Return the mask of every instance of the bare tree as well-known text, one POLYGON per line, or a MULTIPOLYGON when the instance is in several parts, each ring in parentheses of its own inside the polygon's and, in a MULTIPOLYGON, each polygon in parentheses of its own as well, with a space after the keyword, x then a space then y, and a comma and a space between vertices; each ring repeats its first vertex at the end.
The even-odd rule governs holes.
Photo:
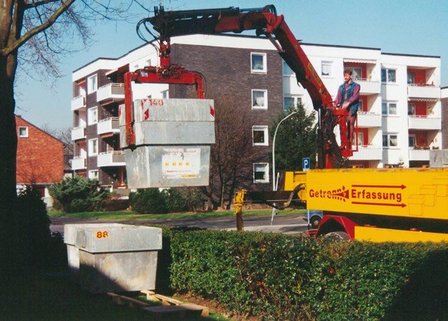
POLYGON ((16 197, 16 163, 17 141, 15 118, 15 99, 14 84, 19 63, 24 68, 39 69, 52 76, 59 76, 58 57, 70 50, 74 38, 81 39, 84 45, 88 44, 91 34, 87 25, 89 19, 102 19, 122 18, 133 3, 140 3, 136 0, 121 1, 99 0, 5 0, 0 2, 0 146, 0 219, 7 215, 16 197))
POLYGON ((227 96, 213 95, 215 100, 216 116, 216 142, 212 147, 211 151, 210 170, 210 184, 207 190, 208 197, 211 198, 214 204, 222 208, 229 208, 234 194, 237 188, 247 186, 252 182, 252 163, 257 161, 266 156, 266 150, 262 149, 254 149, 252 145, 252 136, 251 127, 247 125, 251 118, 249 114, 250 110, 243 109, 227 96))

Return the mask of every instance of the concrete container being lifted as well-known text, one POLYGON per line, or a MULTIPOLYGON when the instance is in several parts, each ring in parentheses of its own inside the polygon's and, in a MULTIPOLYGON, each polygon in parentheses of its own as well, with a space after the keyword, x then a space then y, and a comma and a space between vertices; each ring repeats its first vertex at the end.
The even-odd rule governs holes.
POLYGON ((124 105, 120 106, 120 147, 125 150, 126 167, 128 186, 133 188, 190 186, 204 186, 209 184, 210 145, 215 143, 215 132, 214 127, 215 113, 213 100, 203 99, 138 99, 133 102, 135 142, 135 149, 130 149, 126 142, 124 105))
POLYGON ((93 293, 104 293, 112 291, 132 291, 155 290, 158 251, 162 249, 162 233, 160 228, 112 223, 113 224, 67 224, 64 229, 64 241, 67 245, 69 265, 71 269, 79 279, 81 287, 93 293))

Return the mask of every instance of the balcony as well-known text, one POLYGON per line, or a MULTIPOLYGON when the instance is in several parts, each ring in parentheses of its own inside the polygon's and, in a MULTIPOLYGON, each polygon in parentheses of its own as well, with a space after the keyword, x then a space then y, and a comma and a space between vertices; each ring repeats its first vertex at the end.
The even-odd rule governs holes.
POLYGON ((85 139, 86 137, 85 131, 85 127, 83 126, 79 127, 74 127, 71 132, 71 140, 73 141, 82 140, 80 139, 85 139))
POLYGON ((411 99, 431 100, 434 101, 440 99, 440 87, 437 87, 433 85, 419 84, 408 84, 408 97, 411 99))
POLYGON ((124 100, 124 85, 121 83, 112 83, 105 85, 98 88, 97 93, 97 101, 100 103, 105 104, 117 101, 120 101, 124 100))
POLYGON ((97 163, 98 167, 108 167, 121 166, 125 166, 125 159, 123 151, 112 151, 108 152, 105 152, 98 154, 97 163))
POLYGON ((430 157, 430 152, 429 148, 420 149, 416 148, 412 149, 409 149, 409 160, 412 161, 429 161, 430 157))
POLYGON ((381 83, 378 81, 373 81, 365 79, 357 79, 356 81, 360 86, 360 94, 366 95, 379 94, 380 94, 381 90, 381 83))
POLYGON ((409 116, 408 117, 408 128, 410 129, 421 130, 441 130, 442 126, 442 121, 440 117, 436 117, 420 116, 411 115, 409 116))
POLYGON ((365 112, 359 111, 357 116, 358 120, 358 127, 362 128, 381 127, 382 118, 381 115, 375 113, 369 112, 365 112))
POLYGON ((71 110, 73 111, 81 109, 86 107, 86 99, 84 95, 82 95, 72 98, 71 105, 71 110))
POLYGON ((380 147, 372 145, 361 145, 359 146, 358 147, 358 151, 353 153, 353 156, 350 158, 353 160, 382 160, 382 147, 380 147))
POLYGON ((72 164, 72 170, 76 171, 77 170, 84 170, 87 168, 86 163, 86 157, 84 156, 74 156, 72 160, 71 166, 72 164))
POLYGON ((97 127, 97 134, 100 135, 112 134, 119 133, 119 121, 118 117, 108 117, 110 118, 103 119, 98 122, 97 127))

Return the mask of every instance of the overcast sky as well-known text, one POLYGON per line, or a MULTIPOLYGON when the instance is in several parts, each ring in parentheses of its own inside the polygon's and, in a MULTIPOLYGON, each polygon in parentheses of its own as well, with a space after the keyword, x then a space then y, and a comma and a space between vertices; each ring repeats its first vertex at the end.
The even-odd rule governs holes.
MULTIPOLYGON (((249 8, 262 7, 268 4, 275 4, 278 14, 282 14, 297 38, 308 43, 329 44, 381 48, 381 52, 438 56, 442 57, 442 86, 448 86, 448 2, 444 0, 348 0, 266 1, 188 0, 155 1, 147 0, 139 0, 151 9, 161 2, 167 10, 176 10, 231 7, 249 8)), ((131 22, 118 22, 101 23, 93 26, 95 33, 93 46, 64 59, 61 68, 63 75, 52 87, 48 81, 37 81, 22 75, 16 85, 16 113, 37 126, 43 126, 54 129, 63 129, 72 125, 72 116, 70 105, 72 95, 71 72, 100 57, 116 58, 143 44, 135 31, 135 25, 141 19, 152 14, 136 7, 130 18, 131 22)))

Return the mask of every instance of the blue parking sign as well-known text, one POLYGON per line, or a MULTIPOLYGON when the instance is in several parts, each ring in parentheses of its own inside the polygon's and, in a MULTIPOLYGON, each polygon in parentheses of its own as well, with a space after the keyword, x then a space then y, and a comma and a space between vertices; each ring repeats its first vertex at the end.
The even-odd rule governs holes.
POLYGON ((303 171, 306 171, 310 169, 311 163, 310 159, 309 157, 305 157, 303 158, 302 159, 302 167, 303 171))

